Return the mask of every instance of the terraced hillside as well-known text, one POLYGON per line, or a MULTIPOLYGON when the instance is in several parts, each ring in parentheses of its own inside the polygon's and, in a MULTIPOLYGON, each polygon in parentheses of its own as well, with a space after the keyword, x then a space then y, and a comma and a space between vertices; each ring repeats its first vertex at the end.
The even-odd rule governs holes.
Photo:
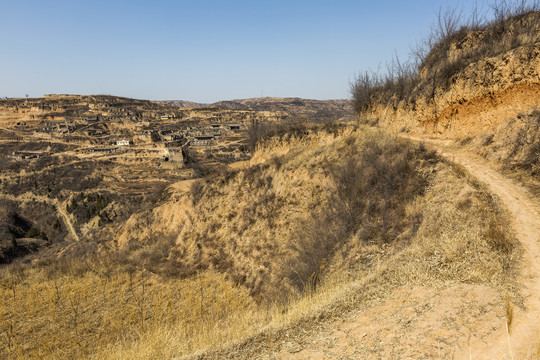
POLYGON ((181 101, 163 101, 163 103, 176 106, 183 108, 199 108, 204 107, 221 109, 251 111, 264 111, 277 112, 281 114, 285 114, 292 118, 303 119, 313 122, 321 122, 353 119, 353 111, 349 100, 318 100, 294 98, 263 97, 265 98, 256 98, 222 101, 211 104, 203 104, 181 101))

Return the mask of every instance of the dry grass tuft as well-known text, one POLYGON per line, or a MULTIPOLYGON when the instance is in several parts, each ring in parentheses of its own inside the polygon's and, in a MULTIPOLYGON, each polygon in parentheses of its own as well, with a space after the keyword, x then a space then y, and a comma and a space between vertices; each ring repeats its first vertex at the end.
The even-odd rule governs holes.
POLYGON ((486 231, 486 237, 488 242, 496 251, 500 251, 506 254, 510 254, 514 246, 513 241, 509 237, 507 231, 503 226, 498 220, 495 216, 490 218, 490 221, 486 231))
POLYGON ((513 304, 512 304, 511 300, 510 295, 507 294, 505 298, 506 318, 506 325, 507 331, 510 335, 511 333, 511 328, 513 320, 514 314, 513 304))
POLYGON ((510 299, 510 297, 507 293, 505 300, 506 316, 506 329, 508 345, 508 349, 510 357, 513 360, 512 348, 510 339, 511 331, 511 326, 513 321, 514 313, 513 306, 510 299))

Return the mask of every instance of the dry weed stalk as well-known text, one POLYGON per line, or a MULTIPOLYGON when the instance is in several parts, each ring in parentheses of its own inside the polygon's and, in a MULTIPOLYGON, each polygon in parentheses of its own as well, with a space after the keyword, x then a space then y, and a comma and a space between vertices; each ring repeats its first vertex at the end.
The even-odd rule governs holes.
POLYGON ((510 357, 513 360, 513 357, 511 344, 510 340, 512 321, 513 323, 514 313, 513 305, 511 302, 510 295, 506 294, 505 304, 506 310, 506 328, 508 344, 510 357))

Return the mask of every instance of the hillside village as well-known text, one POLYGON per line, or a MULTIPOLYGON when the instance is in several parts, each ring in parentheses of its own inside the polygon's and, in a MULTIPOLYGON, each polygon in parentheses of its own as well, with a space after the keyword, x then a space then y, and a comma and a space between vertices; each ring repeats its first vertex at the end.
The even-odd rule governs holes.
MULTIPOLYGON (((231 160, 241 160, 247 158, 245 139, 246 129, 251 123, 279 121, 288 118, 287 114, 265 111, 206 109, 183 109, 154 102, 104 96, 49 95, 42 99, 20 99, 0 100, 0 122, 6 125, 0 135, 3 142, 26 140, 34 142, 58 142, 68 145, 72 153, 79 157, 102 154, 122 154, 128 156, 138 156, 142 153, 159 157, 164 161, 177 162, 179 166, 185 162, 188 149, 193 148, 197 151, 207 149, 230 153, 231 160)), ((14 150, 9 154, 19 160, 33 159, 56 154, 46 148, 41 150, 14 150)))
MULTIPOLYGON (((142 207, 149 206, 165 187, 179 181, 189 181, 227 169, 235 163, 246 161, 252 156, 253 149, 248 142, 248 129, 258 125, 288 122, 293 117, 282 111, 231 110, 214 107, 182 108, 157 102, 108 96, 48 95, 42 98, 28 99, 0 99, 0 166, 2 170, 0 177, 0 189, 6 218, 0 218, 0 234, 5 233, 5 237, 0 238, 0 262, 8 262, 19 255, 10 251, 10 238, 22 245, 29 231, 38 238, 47 238, 51 244, 60 244, 67 238, 114 237, 111 226, 118 226, 142 207), (46 204, 58 208, 59 204, 69 210, 64 215, 59 211, 51 212, 37 221, 24 220, 22 227, 14 225, 21 219, 35 218, 38 207, 46 204), (108 198, 107 207, 95 206, 86 199, 108 198), (78 199, 84 200, 85 209, 74 213, 78 199)), ((17 246, 21 254, 38 251, 41 246, 17 246)))

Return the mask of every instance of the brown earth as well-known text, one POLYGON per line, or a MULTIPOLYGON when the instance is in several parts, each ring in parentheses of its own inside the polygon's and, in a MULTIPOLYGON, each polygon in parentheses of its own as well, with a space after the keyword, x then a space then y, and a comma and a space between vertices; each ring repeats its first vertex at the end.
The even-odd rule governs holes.
POLYGON ((540 84, 524 84, 517 85, 498 93, 473 98, 460 104, 454 104, 446 108, 434 119, 430 119, 423 124, 423 130, 428 134, 443 134, 447 137, 463 138, 468 136, 472 136, 492 133, 494 129, 505 123, 510 119, 515 118, 520 114, 536 109, 540 108, 540 84))
POLYGON ((419 358, 486 359, 535 359, 539 356, 540 332, 540 236, 540 204, 532 200, 527 190, 520 185, 497 172, 479 156, 447 147, 453 142, 432 139, 414 138, 419 141, 424 141, 441 152, 442 156, 464 167, 468 173, 486 186, 508 212, 512 228, 524 251, 519 281, 524 287, 525 299, 523 308, 509 304, 514 314, 507 334, 507 315, 497 308, 494 302, 500 295, 491 288, 461 284, 442 291, 438 291, 421 287, 401 290, 392 294, 366 311, 359 311, 348 319, 330 326, 325 326, 315 335, 308 336, 302 343, 291 343, 278 353, 279 359, 329 359, 384 358, 415 359, 419 358), (441 349, 450 345, 454 352, 448 353, 441 349), (453 322, 455 327, 450 329, 444 324, 453 322))

